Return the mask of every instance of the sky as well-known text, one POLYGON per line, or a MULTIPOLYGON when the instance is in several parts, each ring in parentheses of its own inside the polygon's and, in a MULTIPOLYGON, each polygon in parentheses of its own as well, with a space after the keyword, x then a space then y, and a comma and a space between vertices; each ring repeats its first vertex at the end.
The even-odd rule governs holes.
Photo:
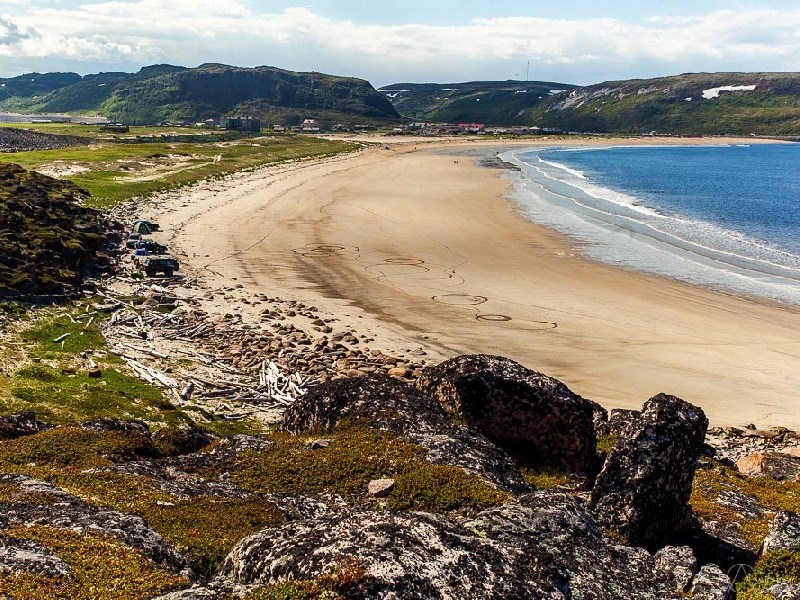
POLYGON ((246 66, 268 65, 298 71, 315 71, 367 79, 377 87, 404 82, 457 82, 473 80, 540 80, 584 85, 617 79, 644 78, 698 71, 800 71, 800 0, 637 0, 350 0, 271 1, 237 0, 0 0, 0 78, 32 72, 71 71, 83 74, 105 71, 135 71, 150 64, 165 63, 190 67, 209 62, 246 66))

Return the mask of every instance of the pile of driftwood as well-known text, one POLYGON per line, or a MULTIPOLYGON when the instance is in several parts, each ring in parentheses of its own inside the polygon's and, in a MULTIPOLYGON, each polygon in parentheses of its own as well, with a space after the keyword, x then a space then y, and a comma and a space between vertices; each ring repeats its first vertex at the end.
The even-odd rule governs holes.
POLYGON ((95 312, 110 312, 111 316, 104 324, 107 337, 114 341, 114 347, 138 378, 166 390, 177 404, 182 406, 195 405, 229 419, 241 419, 271 410, 282 409, 304 394, 310 379, 297 373, 287 374, 272 360, 262 359, 258 369, 241 370, 220 357, 199 350, 197 340, 215 340, 217 336, 224 337, 227 331, 217 331, 217 325, 185 307, 186 298, 181 298, 162 286, 139 284, 134 290, 135 294, 145 296, 146 302, 136 307, 120 295, 108 290, 103 291, 106 303, 94 306, 95 312), (175 359, 181 354, 199 367, 179 377, 172 376, 175 365, 167 362, 175 359), (162 351, 165 345, 169 346, 169 352, 162 351))

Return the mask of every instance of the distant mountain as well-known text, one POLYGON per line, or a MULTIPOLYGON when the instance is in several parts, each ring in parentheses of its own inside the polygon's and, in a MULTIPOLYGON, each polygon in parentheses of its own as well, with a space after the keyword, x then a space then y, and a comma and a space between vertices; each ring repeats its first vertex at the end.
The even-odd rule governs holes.
POLYGON ((46 91, 42 88, 36 91, 13 80, 4 80, 7 87, 13 81, 15 94, 0 101, 0 110, 31 112, 98 113, 116 121, 132 124, 149 124, 166 121, 194 122, 214 117, 239 114, 257 117, 268 123, 295 123, 306 117, 338 122, 396 122, 400 117, 389 101, 375 90, 367 81, 318 73, 299 73, 271 67, 244 68, 217 64, 205 64, 196 68, 156 65, 144 68, 137 73, 104 73, 82 77, 74 74, 62 74, 61 81, 53 79, 52 89, 46 91))
POLYGON ((525 115, 529 110, 553 94, 575 89, 576 85, 550 82, 495 81, 439 84, 431 83, 398 83, 380 89, 402 115, 408 118, 452 123, 463 122, 476 122, 492 125, 526 124, 525 115))
POLYGON ((448 121, 469 121, 495 125, 524 125, 555 128, 568 131, 607 133, 641 133, 771 135, 800 136, 800 73, 691 73, 668 77, 608 82, 582 87, 551 83, 495 82, 474 82, 462 84, 396 84, 381 89, 401 113, 408 117, 448 121), (554 93, 559 88, 566 91, 554 93))

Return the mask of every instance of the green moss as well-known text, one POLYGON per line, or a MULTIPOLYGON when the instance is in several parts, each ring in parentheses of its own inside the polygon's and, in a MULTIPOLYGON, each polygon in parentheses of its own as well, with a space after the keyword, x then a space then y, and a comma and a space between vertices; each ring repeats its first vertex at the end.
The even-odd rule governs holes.
POLYGON ((36 476, 49 469, 82 469, 110 465, 123 460, 131 460, 152 455, 152 447, 147 437, 137 432, 120 432, 114 431, 100 432, 81 429, 77 427, 65 427, 40 432, 36 434, 0 442, 0 471, 21 473, 36 476))
POLYGON ((767 532, 774 512, 782 511, 800 512, 800 482, 790 481, 780 481, 767 477, 744 477, 735 470, 713 460, 708 468, 698 469, 695 475, 690 503, 694 512, 708 520, 716 520, 728 524, 738 524, 741 528, 741 533, 754 548, 758 548, 767 532), (749 518, 728 507, 718 504, 717 499, 724 491, 734 491, 751 497, 767 511, 762 517, 749 518))
POLYGON ((569 485, 574 480, 570 474, 550 469, 532 470, 534 469, 522 468, 523 479, 528 483, 540 490, 556 488, 569 485))
MULTIPOLYGON (((353 595, 368 578, 364 570, 356 561, 343 559, 340 565, 329 573, 323 574, 316 578, 308 580, 285 581, 262 587, 250 592, 245 596, 245 600, 342 600, 353 595)), ((355 594, 357 598, 364 594, 355 594)))
POLYGON ((8 536, 39 541, 70 565, 73 578, 48 578, 30 573, 13 574, 0 572, 0 596, 14 598, 23 598, 27 600, 66 598, 73 600, 96 600, 102 598, 113 598, 117 600, 137 600, 150 597, 187 585, 189 581, 184 577, 171 573, 155 565, 150 559, 110 538, 95 534, 79 534, 70 530, 33 526, 13 528, 4 532, 8 536))
POLYGON ((100 349, 105 346, 105 341, 96 324, 86 327, 86 323, 74 322, 65 314, 61 313, 40 322, 22 332, 21 336, 24 341, 29 342, 33 345, 34 355, 57 353, 79 354, 86 351, 100 349), (61 342, 53 342, 58 338, 66 334, 70 334, 61 342))
POLYGON ((742 600, 767 600, 773 597, 766 591, 777 583, 800 584, 800 553, 786 550, 776 550, 764 554, 756 564, 753 572, 739 582, 736 587, 736 597, 742 600))
POLYGON ((608 453, 611 451, 616 444, 619 438, 619 436, 615 434, 610 434, 608 435, 598 436, 597 441, 597 450, 608 453))

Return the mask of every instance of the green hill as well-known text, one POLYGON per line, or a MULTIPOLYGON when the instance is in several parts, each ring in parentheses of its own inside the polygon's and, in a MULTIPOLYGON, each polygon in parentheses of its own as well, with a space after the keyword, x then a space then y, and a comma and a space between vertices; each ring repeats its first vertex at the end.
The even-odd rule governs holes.
POLYGON ((192 69, 163 65, 148 66, 135 74, 119 73, 105 73, 85 76, 42 95, 21 93, 0 102, 0 110, 13 110, 25 112, 99 113, 113 120, 134 124, 151 124, 166 121, 194 122, 213 117, 241 114, 262 118, 266 123, 295 122, 305 117, 313 117, 336 122, 395 122, 399 116, 389 101, 364 80, 340 77, 319 73, 298 73, 270 67, 243 68, 217 64, 206 64, 192 69))
POLYGON ((650 132, 682 134, 800 135, 800 73, 696 73, 653 79, 609 82, 577 89, 548 98, 525 115, 527 123, 570 130, 616 133, 645 133, 650 132))
POLYGON ((459 122, 478 122, 490 125, 503 125, 526 124, 525 114, 554 93, 575 89, 575 85, 549 82, 495 81, 438 84, 432 83, 398 83, 380 89, 403 116, 416 119, 454 123, 459 122))
POLYGON ((660 78, 607 82, 584 87, 542 82, 474 82, 459 84, 397 84, 380 89, 403 115, 412 118, 451 122, 480 122, 489 125, 524 125, 573 131, 605 133, 642 133, 771 135, 800 136, 800 73, 693 73, 660 78))

